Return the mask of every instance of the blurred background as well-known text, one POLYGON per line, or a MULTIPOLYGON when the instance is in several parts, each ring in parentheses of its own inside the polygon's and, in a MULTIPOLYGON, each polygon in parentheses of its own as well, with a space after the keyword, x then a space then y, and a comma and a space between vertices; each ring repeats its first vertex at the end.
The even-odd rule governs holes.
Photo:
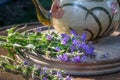
MULTIPOLYGON (((11 25, 15 24, 26 23, 31 22, 35 22, 39 21, 37 19, 35 10, 32 0, 0 0, 0 27, 11 25)), ((45 8, 48 10, 50 9, 52 2, 52 0, 39 0, 44 7, 45 8)), ((120 1, 120 0, 117 0, 119 1, 120 1)))
MULTIPOLYGON (((32 0, 0 0, 0 27, 11 25, 16 24, 25 23, 32 22, 36 22, 38 21, 36 15, 35 8, 33 4, 32 0)), ((49 10, 51 6, 52 2, 52 0, 39 0, 46 9, 49 10)))

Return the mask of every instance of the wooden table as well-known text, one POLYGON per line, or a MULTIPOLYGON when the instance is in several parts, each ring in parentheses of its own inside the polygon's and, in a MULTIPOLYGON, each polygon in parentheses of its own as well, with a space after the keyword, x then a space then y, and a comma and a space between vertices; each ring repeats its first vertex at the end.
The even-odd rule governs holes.
POLYGON ((116 72, 118 73, 107 74, 105 75, 93 76, 77 76, 75 77, 74 75, 74 80, 120 80, 120 72, 116 72))

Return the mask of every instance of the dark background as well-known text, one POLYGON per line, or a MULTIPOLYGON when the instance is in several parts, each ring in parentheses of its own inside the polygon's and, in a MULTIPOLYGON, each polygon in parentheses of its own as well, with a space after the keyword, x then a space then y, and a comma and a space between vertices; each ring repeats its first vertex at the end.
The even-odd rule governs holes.
MULTIPOLYGON (((0 27, 5 26, 16 24, 25 23, 32 22, 36 22, 38 21, 36 15, 35 8, 33 3, 32 0, 0 0, 0 27)), ((39 0, 44 7, 45 8, 48 10, 50 9, 52 2, 52 0, 39 0)))
MULTIPOLYGON (((35 8, 33 3, 32 0, 8 0, 8 2, 3 2, 5 3, 0 4, 0 27, 11 25, 16 24, 25 23, 32 22, 36 22, 38 21, 36 15, 35 8)), ((39 0, 46 9, 49 10, 51 6, 52 2, 52 0, 39 0)))

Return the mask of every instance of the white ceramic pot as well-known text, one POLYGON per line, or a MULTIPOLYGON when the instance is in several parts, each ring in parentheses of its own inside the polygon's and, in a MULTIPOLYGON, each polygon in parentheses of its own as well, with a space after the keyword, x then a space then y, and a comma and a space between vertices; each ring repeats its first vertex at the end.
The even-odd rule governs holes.
MULTIPOLYGON (((116 0, 54 0, 51 9, 50 13, 51 11, 50 21, 49 21, 52 26, 58 31, 56 32, 66 33, 70 34, 70 29, 72 29, 76 30, 78 34, 86 33, 87 35, 88 40, 96 40, 103 37, 110 35, 117 27, 119 22, 119 8, 118 1, 116 0)), ((46 25, 46 24, 48 25, 46 20, 45 19, 45 18, 47 14, 46 12, 41 6, 38 2, 38 0, 33 0, 36 6, 37 15, 40 22, 46 25), (43 13, 45 14, 42 14, 43 13)), ((48 15, 46 19, 49 17, 48 15)))
POLYGON ((60 14, 63 14, 63 16, 59 18, 57 18, 53 16, 52 19, 53 25, 55 29, 59 32, 65 32, 69 33, 69 29, 74 29, 76 30, 78 34, 86 33, 88 35, 88 39, 93 40, 99 39, 99 38, 110 35, 117 27, 119 22, 118 23, 119 17, 119 7, 116 1, 117 0, 60 0, 60 7, 63 11, 64 12, 60 14))

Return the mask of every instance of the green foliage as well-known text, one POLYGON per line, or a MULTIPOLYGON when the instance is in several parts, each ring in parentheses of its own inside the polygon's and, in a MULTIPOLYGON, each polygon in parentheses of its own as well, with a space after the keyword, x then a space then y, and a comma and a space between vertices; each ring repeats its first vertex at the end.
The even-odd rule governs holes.
MULTIPOLYGON (((0 68, 2 68, 6 71, 10 72, 14 74, 19 74, 23 75, 26 80, 30 79, 28 78, 33 78, 33 80, 36 80, 35 78, 37 78, 37 80, 44 80, 48 79, 46 80, 68 80, 61 75, 64 73, 62 71, 55 69, 41 68, 40 67, 36 65, 32 65, 26 64, 24 64, 28 62, 23 62, 16 60, 13 59, 9 57, 5 56, 0 56, 0 68), (59 71, 59 75, 58 74, 59 71), (60 74, 61 76, 59 76, 60 74)), ((71 80, 70 78, 69 80, 71 80)))

